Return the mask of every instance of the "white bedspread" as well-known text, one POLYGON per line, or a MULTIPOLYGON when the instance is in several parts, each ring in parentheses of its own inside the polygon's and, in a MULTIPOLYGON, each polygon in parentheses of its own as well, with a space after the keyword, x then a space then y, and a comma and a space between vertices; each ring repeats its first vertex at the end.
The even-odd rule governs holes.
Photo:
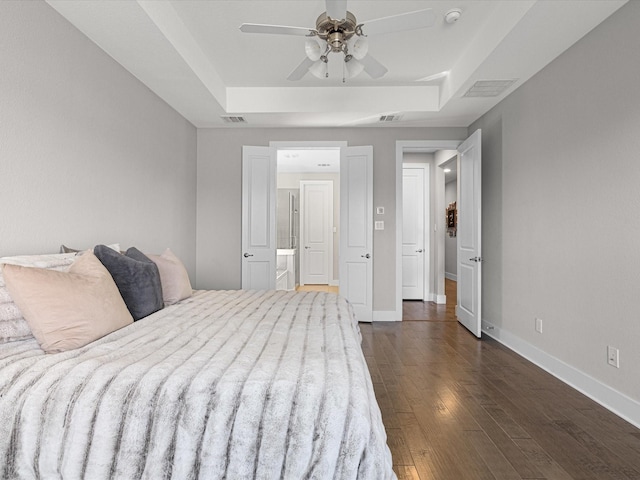
POLYGON ((360 345, 359 330, 345 301, 335 295, 313 292, 200 291, 190 298, 165 309, 78 350, 50 355, 43 354, 33 339, 0 344, 0 463, 0 478, 21 479, 154 479, 304 479, 395 479, 380 413, 360 345))

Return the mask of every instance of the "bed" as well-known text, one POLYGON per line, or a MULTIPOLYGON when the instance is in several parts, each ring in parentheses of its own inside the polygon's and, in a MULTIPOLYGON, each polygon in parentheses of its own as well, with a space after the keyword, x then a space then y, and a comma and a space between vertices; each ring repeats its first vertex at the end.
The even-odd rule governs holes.
POLYGON ((0 478, 21 479, 101 479, 106 478, 145 479, 279 479, 395 479, 384 428, 361 347, 359 329, 348 303, 338 295, 316 292, 254 291, 195 291, 193 295, 82 347, 55 354, 44 354, 33 337, 0 344, 0 460, 0 478))

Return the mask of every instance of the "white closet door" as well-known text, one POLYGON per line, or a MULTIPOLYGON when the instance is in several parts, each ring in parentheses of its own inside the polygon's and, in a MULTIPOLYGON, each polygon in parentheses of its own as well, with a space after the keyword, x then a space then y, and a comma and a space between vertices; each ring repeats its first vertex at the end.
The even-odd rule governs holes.
POLYGON ((242 203, 242 289, 275 289, 276 273, 276 175, 277 168, 276 151, 275 147, 265 147, 243 146, 242 203))
POLYGON ((358 321, 372 322, 373 312, 373 279, 372 274, 373 260, 372 256, 373 250, 373 146, 362 146, 360 147, 346 147, 341 149, 340 180, 341 189, 340 218, 341 231, 340 242, 340 292, 352 305, 358 321))
POLYGON ((425 258, 427 254, 426 250, 425 233, 426 179, 429 171, 425 168, 407 167, 403 167, 403 207, 402 240, 402 298, 409 300, 425 300, 425 258))

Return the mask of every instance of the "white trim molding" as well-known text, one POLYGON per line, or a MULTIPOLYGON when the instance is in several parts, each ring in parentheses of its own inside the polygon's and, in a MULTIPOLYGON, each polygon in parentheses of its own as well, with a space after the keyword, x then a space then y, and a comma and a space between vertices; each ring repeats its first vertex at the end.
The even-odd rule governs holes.
POLYGON ((494 339, 580 392, 636 427, 640 428, 640 402, 631 398, 572 366, 550 355, 537 347, 506 331, 483 320, 482 325, 482 332, 494 339))
POLYGON ((449 279, 450 280, 458 282, 457 281, 457 275, 453 273, 445 272, 445 278, 449 279))

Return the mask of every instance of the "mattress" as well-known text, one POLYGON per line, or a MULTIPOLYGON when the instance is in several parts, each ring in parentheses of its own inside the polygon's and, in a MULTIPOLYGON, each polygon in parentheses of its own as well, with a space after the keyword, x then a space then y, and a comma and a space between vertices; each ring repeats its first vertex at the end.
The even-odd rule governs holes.
POLYGON ((0 478, 23 479, 43 478, 201 479, 305 479, 395 479, 384 428, 360 344, 360 332, 347 301, 335 295, 317 292, 251 291, 197 291, 194 295, 77 350, 45 356, 34 339, 0 344, 0 460, 0 478))

